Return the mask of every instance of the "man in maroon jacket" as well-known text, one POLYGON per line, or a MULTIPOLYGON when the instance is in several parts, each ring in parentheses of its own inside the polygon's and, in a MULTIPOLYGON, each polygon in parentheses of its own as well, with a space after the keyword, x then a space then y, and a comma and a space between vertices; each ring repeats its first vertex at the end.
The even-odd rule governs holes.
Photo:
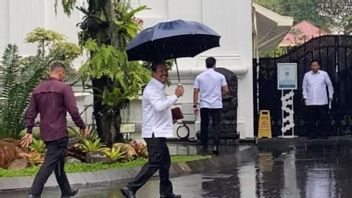
POLYGON ((40 136, 45 143, 47 148, 46 156, 43 164, 37 174, 29 193, 28 198, 39 198, 41 194, 49 176, 54 172, 62 193, 63 198, 74 196, 78 193, 78 189, 71 189, 68 179, 64 170, 64 152, 68 143, 68 137, 66 113, 69 112, 76 126, 79 127, 83 136, 88 136, 88 131, 79 113, 76 103, 72 88, 63 82, 65 75, 65 66, 60 63, 54 63, 51 67, 50 75, 48 79, 37 86, 33 91, 30 105, 28 109, 26 117, 27 133, 22 139, 22 146, 26 147, 32 142, 32 130, 35 124, 35 119, 38 113, 40 114, 40 136))

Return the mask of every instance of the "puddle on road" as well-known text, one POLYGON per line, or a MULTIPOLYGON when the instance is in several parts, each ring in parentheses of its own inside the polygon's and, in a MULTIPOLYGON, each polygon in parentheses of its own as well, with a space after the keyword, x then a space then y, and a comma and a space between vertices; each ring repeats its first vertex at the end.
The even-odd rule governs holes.
MULTIPOLYGON (((337 198, 352 197, 352 148, 348 147, 330 146, 319 146, 295 148, 291 146, 281 150, 274 150, 270 151, 266 150, 261 151, 256 162, 249 163, 224 171, 200 174, 188 175, 171 179, 174 185, 174 191, 181 194, 185 198, 199 198, 203 197, 210 198, 254 198, 258 197, 273 198, 306 198, 337 198)), ((107 186, 97 186, 82 189, 77 197, 82 198, 117 198, 122 197, 118 189, 122 186, 114 185, 107 186)), ((159 198, 159 185, 157 179, 149 182, 138 192, 137 197, 144 198, 159 198)), ((43 196, 44 198, 59 197, 60 194, 58 189, 46 190, 43 196)), ((0 194, 0 197, 9 198, 25 197, 25 192, 14 192, 6 194, 0 194)))

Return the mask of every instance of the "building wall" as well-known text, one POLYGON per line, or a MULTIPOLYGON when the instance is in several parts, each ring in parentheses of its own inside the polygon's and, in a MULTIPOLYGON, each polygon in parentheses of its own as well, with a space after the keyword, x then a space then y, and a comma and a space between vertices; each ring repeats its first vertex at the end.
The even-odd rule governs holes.
MULTIPOLYGON (((146 5, 151 9, 141 12, 138 16, 145 21, 144 27, 149 27, 161 21, 177 19, 192 20, 198 21, 207 25, 216 31, 221 35, 221 47, 210 50, 201 54, 194 58, 183 58, 177 60, 180 70, 182 84, 185 86, 186 90, 185 96, 180 99, 179 103, 182 103, 183 111, 189 114, 187 119, 197 119, 190 115, 192 104, 192 86, 195 76, 205 69, 204 62, 205 58, 209 56, 214 56, 218 61, 216 66, 228 68, 237 74, 239 78, 239 89, 238 128, 242 138, 253 138, 253 107, 252 100, 253 96, 252 73, 252 41, 251 0, 223 0, 219 1, 209 0, 142 0, 138 1, 132 1, 136 7, 139 1, 142 5, 146 5)), ((0 51, 9 43, 16 43, 19 47, 21 54, 25 55, 34 54, 36 51, 36 45, 25 43, 26 34, 37 27, 43 27, 57 31, 66 35, 69 41, 78 42, 77 34, 80 29, 75 25, 80 22, 83 16, 79 11, 72 12, 71 17, 67 17, 62 11, 59 5, 57 14, 55 14, 54 5, 55 1, 39 0, 0 0, 0 51)), ((129 122, 141 123, 141 107, 140 100, 136 100, 131 103, 129 108, 124 111, 124 121, 129 122)), ((91 104, 92 96, 78 97, 78 103, 82 111, 85 105, 91 104)), ((171 94, 177 83, 175 70, 172 70, 171 77, 173 85, 168 90, 171 94)), ((92 110, 90 109, 85 115, 87 116, 86 120, 90 122, 92 110)), ((77 0, 78 4, 83 5, 84 0, 77 0)), ((79 66, 82 59, 76 61, 76 65, 79 66)), ((190 125, 191 131, 194 131, 195 126, 190 125)), ((80 92, 79 87, 76 92, 80 92)))
MULTIPOLYGON (((180 69, 181 79, 181 83, 186 87, 185 95, 179 101, 186 108, 192 108, 192 104, 193 90, 193 81, 197 74, 205 70, 205 66, 204 62, 207 56, 214 56, 217 60, 217 66, 229 69, 237 74, 239 78, 239 85, 238 94, 239 98, 238 117, 238 128, 242 139, 247 138, 253 138, 253 104, 252 100, 253 96, 252 71, 252 37, 251 0, 222 0, 221 2, 212 0, 194 0, 190 1, 186 0, 140 0, 141 5, 146 5, 152 9, 141 12, 138 16, 144 20, 144 27, 152 26, 161 21, 179 19, 199 21, 209 26, 221 35, 221 47, 210 50, 203 53, 194 58, 181 58, 176 60, 180 69)), ((174 86, 169 87, 168 91, 172 93, 177 83, 175 68, 170 75, 174 86)), ((139 122, 140 116, 133 117, 137 114, 130 114, 131 121, 139 122)), ((190 112, 190 109, 183 109, 183 111, 190 112)), ((195 126, 191 126, 191 132, 195 126)))
MULTIPOLYGON (((63 12, 59 1, 58 11, 56 15, 54 7, 55 0, 49 0, 51 1, 43 0, 0 0, 0 50, 3 50, 6 45, 10 43, 16 43, 19 47, 20 52, 24 55, 35 54, 36 52, 36 46, 25 42, 26 34, 30 32, 37 27, 42 27, 57 31, 66 35, 68 40, 72 42, 78 42, 78 36, 79 28, 75 25, 80 22, 82 17, 81 13, 79 11, 72 13, 71 17, 66 16, 63 12)), ((80 5, 83 0, 78 0, 80 5)))

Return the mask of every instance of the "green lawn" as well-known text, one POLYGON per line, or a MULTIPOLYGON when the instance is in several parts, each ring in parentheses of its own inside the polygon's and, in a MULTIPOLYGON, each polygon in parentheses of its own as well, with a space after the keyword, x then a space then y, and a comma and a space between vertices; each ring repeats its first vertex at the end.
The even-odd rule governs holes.
MULTIPOLYGON (((104 164, 87 164, 83 163, 73 164, 67 164, 65 165, 65 169, 67 173, 83 172, 91 172, 100 170, 111 169, 128 168, 142 166, 146 161, 146 159, 137 159, 137 160, 129 162, 122 163, 104 164)), ((0 177, 7 177, 28 176, 34 176, 37 172, 39 168, 39 166, 35 166, 37 167, 31 167, 20 170, 13 170, 1 169, 0 167, 0 177)), ((177 163, 197 160, 209 158, 211 156, 202 156, 198 155, 186 156, 176 155, 178 156, 172 156, 172 163, 177 163)))

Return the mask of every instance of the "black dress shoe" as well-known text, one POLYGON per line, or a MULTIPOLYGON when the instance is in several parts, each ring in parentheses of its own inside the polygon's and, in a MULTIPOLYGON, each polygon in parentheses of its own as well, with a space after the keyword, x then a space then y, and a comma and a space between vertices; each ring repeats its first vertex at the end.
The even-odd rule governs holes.
POLYGON ((78 194, 79 189, 73 188, 75 189, 72 189, 70 194, 68 195, 62 195, 61 198, 69 198, 74 196, 78 194))
POLYGON ((169 195, 161 195, 160 198, 181 198, 181 195, 177 195, 173 193, 169 195))
POLYGON ((40 196, 36 196, 32 194, 30 194, 26 196, 28 197, 26 198, 40 198, 40 196))
POLYGON ((217 150, 213 150, 212 153, 217 156, 219 155, 219 151, 217 150))
POLYGON ((122 194, 127 198, 136 198, 135 193, 136 192, 134 192, 127 187, 125 187, 121 189, 122 194))

